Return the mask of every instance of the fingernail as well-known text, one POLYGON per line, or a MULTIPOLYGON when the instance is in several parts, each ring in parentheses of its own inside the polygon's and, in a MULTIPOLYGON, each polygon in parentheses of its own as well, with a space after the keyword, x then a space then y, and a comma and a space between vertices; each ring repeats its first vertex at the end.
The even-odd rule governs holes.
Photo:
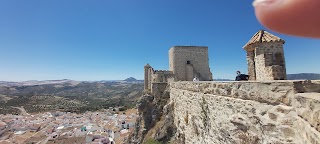
POLYGON ((259 5, 267 5, 272 3, 278 0, 254 0, 252 5, 255 7, 259 5))

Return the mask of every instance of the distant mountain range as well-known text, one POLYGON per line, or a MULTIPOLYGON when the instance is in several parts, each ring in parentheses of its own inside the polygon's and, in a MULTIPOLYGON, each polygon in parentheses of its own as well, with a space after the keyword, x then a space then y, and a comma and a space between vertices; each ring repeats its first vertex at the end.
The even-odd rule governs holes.
POLYGON ((76 84, 80 83, 80 81, 68 80, 69 79, 65 79, 61 80, 45 80, 41 81, 33 80, 18 82, 2 81, 0 81, 0 86, 22 86, 20 85, 27 86, 37 85, 54 84, 61 84, 65 83, 76 84))
MULTIPOLYGON (((0 82, 0 86, 22 86, 20 85, 27 86, 37 85, 54 84, 63 84, 76 85, 82 82, 93 82, 91 83, 98 82, 105 82, 109 83, 113 82, 128 83, 143 83, 144 80, 137 80, 137 79, 133 77, 129 77, 124 80, 117 80, 109 81, 105 80, 99 81, 76 81, 67 79, 57 80, 46 80, 40 81, 34 80, 19 82, 1 81, 0 82)), ((297 74, 287 74, 287 79, 290 80, 320 80, 320 74, 314 73, 299 73, 297 74)), ((212 81, 235 81, 232 79, 226 79, 217 78, 212 81)))
POLYGON ((299 80, 303 79, 310 80, 320 80, 320 74, 312 73, 301 73, 297 74, 288 74, 287 77, 288 80, 299 80))
POLYGON ((142 82, 145 80, 138 80, 133 77, 130 77, 126 79, 123 81, 130 82, 139 82, 137 83, 142 82))
POLYGON ((92 81, 78 81, 66 79, 58 80, 40 80, 42 81, 35 80, 31 80, 18 82, 6 81, 0 81, 0 86, 31 86, 38 85, 55 84, 65 84, 76 85, 83 82, 90 83, 100 82, 103 83, 119 83, 117 82, 124 83, 143 83, 143 80, 138 80, 132 77, 130 77, 124 80, 110 80, 92 81))

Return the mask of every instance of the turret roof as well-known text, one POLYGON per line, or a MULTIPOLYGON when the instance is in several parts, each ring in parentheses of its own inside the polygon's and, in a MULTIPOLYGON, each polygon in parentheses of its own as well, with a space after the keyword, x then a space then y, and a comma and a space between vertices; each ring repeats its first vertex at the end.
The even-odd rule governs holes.
POLYGON ((264 30, 261 30, 257 32, 249 41, 243 48, 245 49, 247 46, 258 43, 271 42, 280 42, 284 43, 286 42, 282 39, 264 30))

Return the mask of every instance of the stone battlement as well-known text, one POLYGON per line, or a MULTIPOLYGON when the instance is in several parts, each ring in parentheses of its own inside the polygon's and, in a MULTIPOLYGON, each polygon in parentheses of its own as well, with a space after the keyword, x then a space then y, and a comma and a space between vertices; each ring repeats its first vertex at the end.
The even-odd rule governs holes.
POLYGON ((174 73, 172 71, 166 70, 154 70, 154 73, 174 73))

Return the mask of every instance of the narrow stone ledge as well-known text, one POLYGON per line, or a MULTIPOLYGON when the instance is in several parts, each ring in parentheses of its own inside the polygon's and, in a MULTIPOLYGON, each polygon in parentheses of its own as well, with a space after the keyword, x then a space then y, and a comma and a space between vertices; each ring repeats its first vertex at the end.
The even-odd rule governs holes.
POLYGON ((292 82, 294 83, 294 88, 296 93, 320 93, 320 81, 318 80, 306 80, 304 81, 296 81, 292 82))
POLYGON ((320 81, 300 80, 288 81, 290 80, 284 80, 280 81, 266 81, 262 82, 254 81, 247 81, 215 82, 211 81, 193 82, 188 82, 184 81, 178 82, 174 82, 170 83, 170 88, 173 88, 195 92, 200 92, 200 93, 217 95, 230 97, 242 99, 247 100, 254 100, 260 102, 267 103, 273 105, 281 104, 290 105, 293 100, 293 95, 296 93, 308 93, 313 92, 320 93, 320 81))
POLYGON ((252 100, 273 105, 281 104, 290 105, 290 96, 293 96, 294 92, 294 86, 293 82, 289 82, 285 81, 286 82, 178 82, 170 83, 170 88, 173 88, 181 90, 185 90, 193 92, 197 92, 206 94, 210 94, 229 97, 241 99, 246 100, 252 100))

